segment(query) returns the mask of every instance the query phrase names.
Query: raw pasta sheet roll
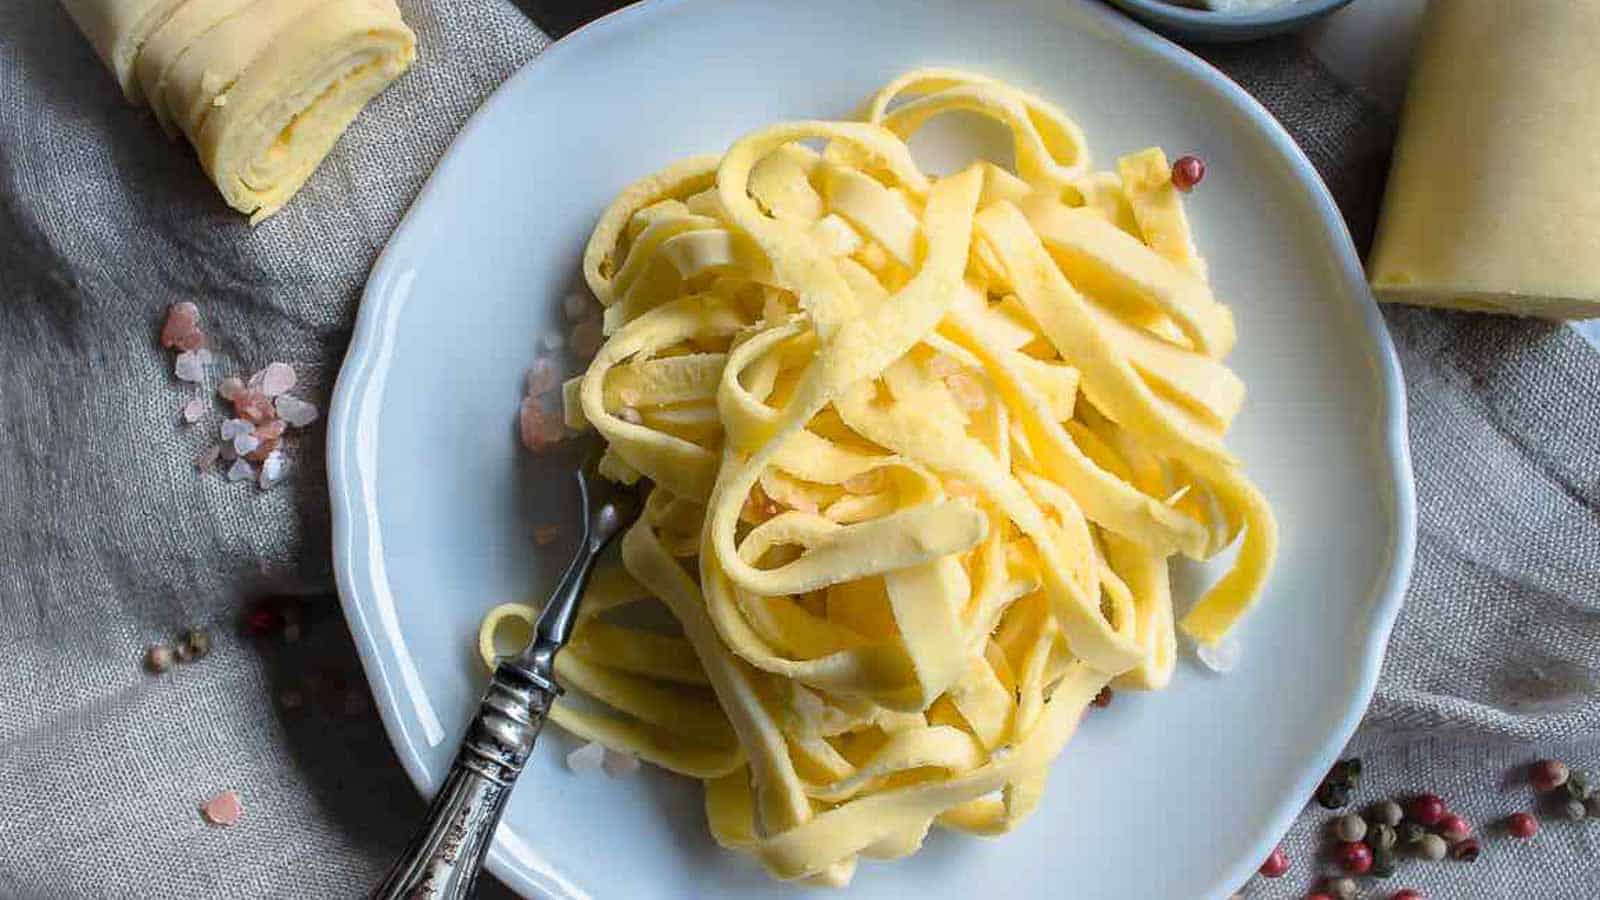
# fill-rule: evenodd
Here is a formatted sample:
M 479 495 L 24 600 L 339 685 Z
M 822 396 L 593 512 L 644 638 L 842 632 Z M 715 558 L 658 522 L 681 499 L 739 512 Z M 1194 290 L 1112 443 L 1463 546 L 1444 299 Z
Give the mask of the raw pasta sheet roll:
M 392 0 L 61 0 L 132 102 L 148 104 L 164 129 L 186 136 L 228 204 L 257 222 L 279 209 L 302 185 L 361 109 L 415 59 L 415 39 Z

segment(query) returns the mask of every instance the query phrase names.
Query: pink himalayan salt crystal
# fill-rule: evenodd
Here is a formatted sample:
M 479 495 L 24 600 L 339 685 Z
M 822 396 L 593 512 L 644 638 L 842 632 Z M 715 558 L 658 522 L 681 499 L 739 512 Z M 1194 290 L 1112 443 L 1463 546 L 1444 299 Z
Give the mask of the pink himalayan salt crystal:
M 204 381 L 204 369 L 211 361 L 211 355 L 208 349 L 202 348 L 186 351 L 178 354 L 174 363 L 174 373 L 179 380 L 194 383 Z
M 260 489 L 267 489 L 282 479 L 286 471 L 287 461 L 280 452 L 272 452 L 265 457 L 262 463 L 258 481 Z
M 526 378 L 526 394 L 536 397 L 552 391 L 559 384 L 559 376 L 554 362 L 549 357 L 540 357 L 534 361 L 533 365 L 528 370 Z
M 938 353 L 930 358 L 927 368 L 930 373 L 941 378 L 960 372 L 961 365 L 955 358 L 943 353 Z
M 244 383 L 237 376 L 228 376 L 221 381 L 217 389 L 217 394 L 224 400 L 231 402 L 246 390 Z
M 959 405 L 968 412 L 980 411 L 988 405 L 988 396 L 983 386 L 973 376 L 963 373 L 958 373 L 946 377 L 945 381 Z
M 213 470 L 221 454 L 222 449 L 221 445 L 211 445 L 201 452 L 195 463 L 198 471 L 202 473 L 208 473 Z
M 191 302 L 185 301 L 171 305 L 161 331 L 160 342 L 164 348 L 180 350 L 192 350 L 204 345 L 204 335 L 198 327 L 199 313 L 197 306 Z
M 233 439 L 233 445 L 236 455 L 245 456 L 255 451 L 260 445 L 260 440 L 252 433 L 236 435 Z
M 201 806 L 201 812 L 206 821 L 211 824 L 225 827 L 234 825 L 242 815 L 242 804 L 237 793 L 232 790 L 226 790 L 207 801 Z
M 581 292 L 575 291 L 566 295 L 563 299 L 563 311 L 569 320 L 575 321 L 581 318 L 592 308 L 592 304 L 588 296 Z
M 519 431 L 522 442 L 530 451 L 537 453 L 543 452 L 546 448 L 563 440 L 566 436 L 565 426 L 559 413 L 546 413 L 536 397 L 524 398 L 519 413 Z
M 231 482 L 238 482 L 253 479 L 255 475 L 254 467 L 247 461 L 236 458 L 226 473 L 227 480 Z
M 590 742 L 570 752 L 566 757 L 566 764 L 571 771 L 578 774 L 600 772 L 605 764 L 606 749 L 598 743 Z
M 318 417 L 318 411 L 315 405 L 289 394 L 282 394 L 276 398 L 274 403 L 277 416 L 286 422 L 289 427 L 296 428 L 302 428 L 314 422 Z
M 254 436 L 263 441 L 276 439 L 282 436 L 288 427 L 286 422 L 280 419 L 273 419 L 254 428 Z
M 571 335 L 571 347 L 574 353 L 583 358 L 592 357 L 599 349 L 603 340 L 601 320 L 597 317 L 590 317 L 579 321 L 573 328 Z
M 255 429 L 253 425 L 249 420 L 238 418 L 229 418 L 222 423 L 219 430 L 220 437 L 226 441 L 231 441 L 238 436 L 249 434 Z
M 261 438 L 259 430 L 255 436 L 259 441 L 255 448 L 244 455 L 247 460 L 259 463 L 264 462 L 267 458 L 278 450 L 281 442 L 278 437 Z
M 183 420 L 187 423 L 193 423 L 198 421 L 204 414 L 204 404 L 200 399 L 196 398 L 187 401 L 181 408 L 180 413 Z
M 267 397 L 276 397 L 293 388 L 296 382 L 296 373 L 290 365 L 282 362 L 272 362 L 259 373 L 260 379 L 258 390 Z
M 625 777 L 637 771 L 639 767 L 638 759 L 632 754 L 606 748 L 602 768 L 609 777 L 616 778 Z
M 237 416 L 258 425 L 277 417 L 273 401 L 258 391 L 248 389 L 236 395 L 232 402 Z

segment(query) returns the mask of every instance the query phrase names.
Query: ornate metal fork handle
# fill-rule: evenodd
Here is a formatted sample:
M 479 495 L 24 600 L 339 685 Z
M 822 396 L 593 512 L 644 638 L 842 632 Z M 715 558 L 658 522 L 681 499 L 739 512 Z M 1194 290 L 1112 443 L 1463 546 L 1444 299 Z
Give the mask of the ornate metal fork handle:
M 571 636 L 580 600 L 599 555 L 638 512 L 631 496 L 621 495 L 591 504 L 591 483 L 582 470 L 578 477 L 585 513 L 585 531 L 580 549 L 536 622 L 533 639 L 520 655 L 499 663 L 450 770 L 433 801 L 425 824 L 372 896 L 376 900 L 463 900 L 470 897 L 496 828 L 515 783 L 529 757 L 554 700 L 562 691 L 554 676 L 554 658 Z

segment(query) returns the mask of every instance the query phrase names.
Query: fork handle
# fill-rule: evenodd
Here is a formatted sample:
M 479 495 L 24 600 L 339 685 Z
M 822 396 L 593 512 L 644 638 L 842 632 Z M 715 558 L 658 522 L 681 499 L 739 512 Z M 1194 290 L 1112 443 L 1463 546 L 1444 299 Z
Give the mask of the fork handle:
M 504 661 L 496 669 L 450 771 L 432 802 L 426 822 L 372 896 L 373 900 L 466 900 L 470 897 L 513 786 L 531 752 L 551 706 L 561 690 L 550 676 Z

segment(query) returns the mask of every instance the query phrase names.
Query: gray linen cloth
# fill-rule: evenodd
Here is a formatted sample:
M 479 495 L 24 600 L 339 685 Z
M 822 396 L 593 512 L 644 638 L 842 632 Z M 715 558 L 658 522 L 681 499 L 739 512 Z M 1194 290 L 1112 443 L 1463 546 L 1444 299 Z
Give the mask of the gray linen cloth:
M 167 303 L 199 300 L 223 372 L 254 369 L 276 358 L 294 363 L 304 382 L 296 391 L 324 407 L 365 274 L 390 231 L 466 114 L 547 40 L 501 0 L 401 1 L 421 44 L 418 66 L 365 112 L 295 202 L 255 231 L 224 207 L 183 146 L 168 144 L 146 114 L 131 108 L 52 0 L 0 3 L 0 898 L 361 897 L 403 844 L 423 807 L 395 762 L 371 707 L 331 590 L 328 516 L 317 426 L 295 447 L 290 479 L 268 493 L 195 475 L 191 462 L 204 437 L 176 424 L 178 406 L 197 390 L 176 383 L 154 338 Z M 1407 374 L 1422 523 L 1416 573 L 1372 710 L 1354 743 L 1369 771 L 1357 800 L 1431 788 L 1479 824 L 1530 805 L 1528 790 L 1508 770 L 1548 752 L 1600 766 L 1600 602 L 1595 563 L 1600 556 L 1600 355 L 1565 327 L 1396 308 L 1386 313 Z M 1389 124 L 1289 41 L 1209 54 L 1285 121 L 1329 181 L 1362 241 L 1369 232 L 1389 142 Z M 1476 865 L 1407 863 L 1385 888 L 1420 887 L 1432 897 L 1589 897 L 1600 893 L 1599 826 L 1550 823 L 1534 842 L 1490 837 Z M 1312 886 L 1329 814 L 1310 806 L 1285 843 L 1296 864 L 1288 878 L 1248 885 L 1248 896 L 1301 897 Z M 210 656 L 157 679 L 139 671 L 141 649 L 194 623 L 212 628 L 218 644 Z M 268 593 L 293 595 L 304 624 L 300 640 L 245 637 L 238 624 L 252 601 Z M 204 825 L 196 807 L 229 787 L 244 797 L 244 818 L 228 830 Z

